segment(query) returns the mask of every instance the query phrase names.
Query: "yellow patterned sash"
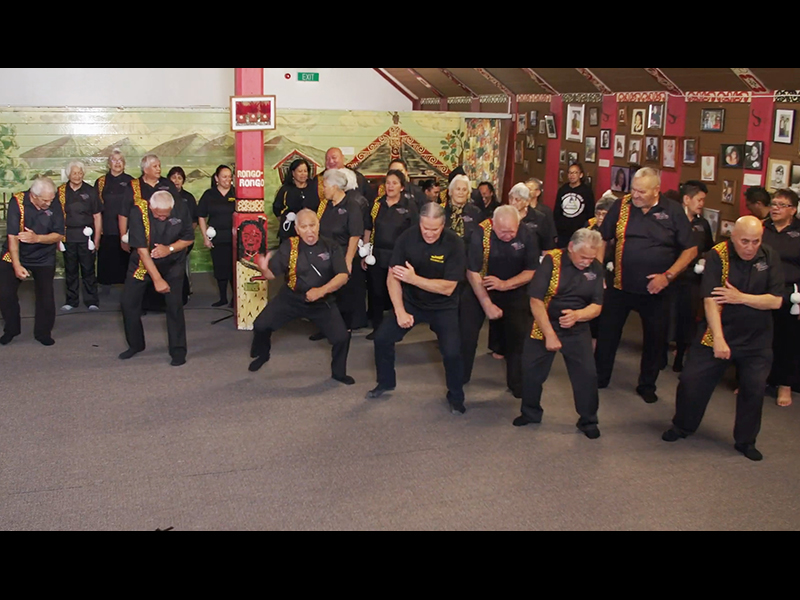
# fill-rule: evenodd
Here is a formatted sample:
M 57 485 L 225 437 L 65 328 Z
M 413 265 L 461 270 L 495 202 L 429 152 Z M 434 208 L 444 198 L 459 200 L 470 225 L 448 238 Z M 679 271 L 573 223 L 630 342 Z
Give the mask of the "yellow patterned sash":
M 320 177 L 318 181 L 318 188 L 319 204 L 317 214 L 317 218 L 321 219 L 328 205 L 328 201 L 325 197 L 324 192 L 324 180 Z
M 551 256 L 553 260 L 553 268 L 550 283 L 544 301 L 545 311 L 547 311 L 552 300 L 558 291 L 560 283 L 563 250 L 554 250 L 544 253 Z M 544 341 L 544 335 L 538 323 L 534 319 L 534 324 L 531 336 L 532 339 Z
M 725 287 L 729 277 L 730 269 L 730 254 L 728 242 L 726 241 L 714 247 L 713 251 L 719 255 L 722 265 L 721 287 Z M 702 340 L 702 345 L 713 348 L 714 342 L 714 337 L 711 329 L 709 326 Z M 723 306 L 719 306 L 720 315 L 723 310 Z
M 593 230 L 596 227 L 598 219 L 595 217 L 588 220 L 588 228 Z
M 19 228 L 20 232 L 24 231 L 25 218 L 24 207 L 24 193 L 18 193 L 13 195 L 13 197 L 17 202 L 18 207 L 20 212 L 20 226 Z M 2 258 L 3 262 L 12 263 L 11 255 L 10 250 L 4 254 Z
M 289 260 L 287 285 L 290 290 L 295 291 L 297 284 L 297 265 L 299 254 L 300 237 L 294 237 L 290 239 L 291 248 Z
M 141 191 L 141 185 L 139 179 L 135 179 L 131 181 L 133 193 L 134 206 L 139 209 L 142 214 L 143 225 L 144 224 L 147 247 L 149 250 L 150 240 L 150 226 L 148 202 L 142 198 Z M 140 258 L 138 267 L 134 274 L 134 278 L 143 282 L 147 273 L 145 265 Z
M 623 198 L 621 205 L 620 214 L 617 224 L 616 231 L 616 258 L 614 287 L 619 290 L 623 290 L 623 273 L 622 262 L 625 244 L 627 229 L 629 223 L 632 200 L 630 195 Z
M 372 227 L 370 242 L 373 246 L 375 242 L 376 230 L 376 221 L 380 211 L 381 205 L 380 200 L 383 198 L 380 195 L 379 198 L 375 200 L 371 211 Z
M 99 197 L 102 203 L 104 204 L 103 193 L 106 183 L 106 176 L 101 176 L 98 180 L 97 182 L 98 192 Z
M 491 247 L 491 237 L 493 229 L 493 224 L 491 219 L 488 219 L 480 224 L 480 226 L 483 231 L 483 238 L 482 242 L 483 246 L 483 264 L 481 273 L 481 277 L 484 278 L 487 276 L 489 263 L 489 259 Z
M 448 191 L 447 189 L 440 191 L 440 201 L 439 203 L 441 207 L 446 209 L 448 202 L 449 198 Z

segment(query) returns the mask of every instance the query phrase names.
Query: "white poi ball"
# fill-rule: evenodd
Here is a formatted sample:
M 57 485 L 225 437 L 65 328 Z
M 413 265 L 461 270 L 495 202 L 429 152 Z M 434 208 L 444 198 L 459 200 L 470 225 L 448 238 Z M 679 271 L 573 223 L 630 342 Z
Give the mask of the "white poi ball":
M 83 234 L 87 237 L 91 237 L 93 234 L 93 229 L 87 226 L 83 230 Z
M 59 241 L 59 245 L 58 247 L 60 251 L 65 252 L 66 250 L 65 246 L 62 240 L 60 243 Z
M 362 244 L 359 249 L 359 254 L 361 258 L 366 258 L 372 254 L 372 244 Z
M 94 251 L 96 248 L 96 247 L 92 239 L 89 239 L 88 244 L 88 248 L 90 251 Z
M 705 269 L 706 264 L 706 260 L 704 259 L 700 259 L 696 265 L 694 269 L 695 273 L 699 275 L 703 274 Z
M 129 243 L 129 234 L 126 233 L 126 234 L 121 237 L 121 239 L 122 243 L 127 244 Z
M 796 305 L 800 305 L 800 294 L 798 291 L 798 286 L 796 283 L 794 286 L 794 293 L 790 296 L 790 300 L 792 304 Z
M 286 215 L 286 221 L 291 223 L 296 221 L 297 217 L 296 213 L 292 212 L 291 212 Z
M 608 262 L 610 263 L 607 263 L 606 267 L 609 272 L 614 272 L 614 263 L 612 262 Z
M 374 266 L 377 262 L 375 257 L 371 254 L 365 258 L 365 263 L 369 266 Z
M 215 228 L 213 227 L 208 227 L 206 233 L 207 236 L 210 240 L 216 237 L 217 233 Z

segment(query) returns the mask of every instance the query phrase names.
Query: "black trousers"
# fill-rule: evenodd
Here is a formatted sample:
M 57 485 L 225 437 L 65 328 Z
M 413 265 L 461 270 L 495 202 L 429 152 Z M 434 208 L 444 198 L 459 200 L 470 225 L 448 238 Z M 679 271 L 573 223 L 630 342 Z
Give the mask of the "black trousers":
M 389 269 L 380 267 L 376 265 L 368 268 L 367 274 L 368 278 L 369 312 L 369 317 L 372 324 L 373 330 L 377 331 L 380 327 L 384 319 L 385 312 L 394 308 L 388 291 L 387 280 Z
M 407 304 L 404 310 L 414 317 L 415 326 L 426 322 L 437 336 L 445 370 L 448 392 L 447 396 L 449 403 L 457 407 L 464 404 L 463 379 L 463 361 L 461 355 L 461 344 L 459 328 L 459 309 L 433 310 L 422 310 Z M 375 337 L 374 348 L 377 373 L 377 383 L 382 387 L 393 390 L 396 386 L 396 373 L 395 366 L 396 356 L 395 345 L 404 339 L 411 329 L 404 329 L 399 326 L 396 318 L 392 317 L 384 320 Z
M 698 430 L 712 395 L 719 382 L 732 362 L 737 367 L 739 380 L 739 393 L 737 398 L 734 437 L 737 444 L 753 446 L 760 431 L 766 382 L 772 363 L 772 349 L 732 349 L 731 360 L 719 360 L 714 357 L 713 349 L 703 346 L 698 337 L 691 349 L 692 358 L 687 363 L 681 375 L 676 398 L 676 412 L 673 422 L 674 427 L 685 435 L 691 435 Z
M 308 303 L 301 295 L 290 292 L 286 287 L 270 302 L 254 321 L 253 355 L 268 359 L 271 351 L 271 334 L 294 320 L 304 318 L 309 320 L 318 327 L 332 346 L 332 356 L 331 369 L 333 377 L 342 378 L 347 374 L 347 362 L 351 337 L 335 302 L 322 302 Z
M 698 320 L 703 303 L 699 280 L 687 282 L 680 280 L 674 286 L 673 300 L 675 307 L 675 340 L 679 351 L 691 345 L 697 334 Z
M 496 325 L 499 335 L 503 341 L 503 348 L 506 364 L 506 376 L 507 384 L 517 398 L 522 398 L 522 356 L 525 338 L 530 335 L 532 324 L 529 300 L 524 288 L 508 292 L 490 293 L 491 300 L 505 313 L 501 319 L 489 322 Z M 459 314 L 461 341 L 461 351 L 464 367 L 464 383 L 471 381 L 480 332 L 486 319 L 485 313 L 471 287 L 467 284 L 462 291 L 459 309 Z
M 232 281 L 233 277 L 233 242 L 214 242 L 213 247 L 210 252 L 212 259 L 214 277 L 219 281 Z
M 80 305 L 80 284 L 83 283 L 83 298 L 86 306 L 99 305 L 97 278 L 95 272 L 95 253 L 89 250 L 87 242 L 74 243 L 66 242 L 63 254 L 65 271 L 66 304 L 76 308 Z
M 148 277 L 144 282 L 129 275 L 125 283 L 121 303 L 126 340 L 130 349 L 137 352 L 142 352 L 146 349 L 144 330 L 141 318 L 143 302 L 148 286 L 153 286 Z M 173 359 L 185 359 L 187 351 L 187 345 L 185 319 L 183 304 L 182 300 L 185 274 L 181 273 L 178 277 L 167 279 L 171 291 L 167 294 L 163 295 L 167 322 L 169 353 Z
M 594 429 L 598 424 L 599 393 L 597 383 L 597 375 L 592 358 L 592 337 L 588 327 L 579 332 L 563 333 L 559 335 L 562 346 L 561 352 L 565 362 L 572 387 L 575 407 L 580 418 L 577 425 L 580 430 Z M 523 374 L 522 415 L 533 422 L 541 422 L 544 411 L 541 406 L 543 386 L 549 376 L 556 354 L 547 350 L 545 342 L 528 337 L 525 342 L 522 362 Z
M 126 278 L 130 260 L 130 253 L 124 251 L 121 247 L 120 235 L 113 236 L 104 234 L 101 238 L 100 245 L 98 249 L 97 268 L 97 280 L 100 285 L 108 285 L 123 284 Z
M 610 288 L 605 293 L 603 308 L 598 327 L 598 337 L 595 355 L 599 387 L 606 387 L 610 382 L 618 349 L 626 321 L 631 311 L 637 311 L 642 319 L 643 333 L 643 350 L 637 392 L 655 391 L 657 379 L 663 362 L 664 350 L 667 344 L 669 326 L 671 294 L 669 288 L 658 295 L 638 295 Z
M 367 326 L 366 298 L 366 274 L 361 267 L 361 260 L 356 252 L 352 265 L 352 270 L 348 281 L 336 294 L 336 303 L 348 330 L 359 329 Z M 345 247 L 342 252 L 347 252 Z
M 800 349 L 798 345 L 800 341 L 800 321 L 797 316 L 790 314 L 791 303 L 785 300 L 784 304 L 780 310 L 773 312 L 774 331 L 773 344 L 774 363 L 768 378 L 768 383 L 773 386 L 790 387 L 794 389 L 800 388 Z
M 55 323 L 56 311 L 55 307 L 54 286 L 55 266 L 50 267 L 26 267 L 34 279 L 35 291 L 35 312 L 34 335 L 35 339 L 45 339 L 50 338 Z M 21 316 L 18 291 L 21 281 L 16 277 L 12 264 L 0 260 L 0 309 L 4 322 L 4 333 L 14 336 L 21 335 Z

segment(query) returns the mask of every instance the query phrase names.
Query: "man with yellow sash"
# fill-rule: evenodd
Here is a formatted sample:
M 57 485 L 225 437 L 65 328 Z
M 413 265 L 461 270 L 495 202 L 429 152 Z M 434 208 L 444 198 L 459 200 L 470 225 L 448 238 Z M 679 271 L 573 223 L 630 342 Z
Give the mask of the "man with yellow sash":
M 574 234 L 566 250 L 553 250 L 546 254 L 528 289 L 534 320 L 534 326 L 525 343 L 522 365 L 523 371 L 523 393 L 521 415 L 513 423 L 515 427 L 541 423 L 543 414 L 541 399 L 544 385 L 549 375 L 556 353 L 560 351 L 564 358 L 573 390 L 575 406 L 580 418 L 576 426 L 590 439 L 600 438 L 597 415 L 599 402 L 597 375 L 592 358 L 592 341 L 589 323 L 599 315 L 602 311 L 604 267 L 596 260 L 597 250 L 603 244 L 599 232 L 581 229 Z
M 297 215 L 295 226 L 298 236 L 285 240 L 277 251 L 258 257 L 256 263 L 266 278 L 271 281 L 278 275 L 285 275 L 286 284 L 255 320 L 251 356 L 254 360 L 248 369 L 252 372 L 260 370 L 271 358 L 271 334 L 296 319 L 307 319 L 318 327 L 332 346 L 332 378 L 346 385 L 353 385 L 355 380 L 347 375 L 346 370 L 351 336 L 337 307 L 335 293 L 348 282 L 349 272 L 343 251 L 339 243 L 319 235 L 319 220 L 316 214 L 308 209 L 303 209 Z
M 771 311 L 780 309 L 783 302 L 784 278 L 780 255 L 770 247 L 762 244 L 764 227 L 756 217 L 748 216 L 737 221 L 730 241 L 722 242 L 707 253 L 702 285 L 706 320 L 691 350 L 691 358 L 682 372 L 676 398 L 676 412 L 671 429 L 664 433 L 662 440 L 672 443 L 692 435 L 698 430 L 714 390 L 732 362 L 737 367 L 739 379 L 734 435 L 735 449 L 752 461 L 760 461 L 764 458 L 756 448 L 756 439 L 760 430 L 765 388 L 773 360 L 773 321 Z
M 606 291 L 603 311 L 600 317 L 595 358 L 598 374 L 598 384 L 601 389 L 609 386 L 624 326 L 631 311 L 637 311 L 642 319 L 643 335 L 643 351 L 637 393 L 649 404 L 657 402 L 656 385 L 669 335 L 671 284 L 689 265 L 697 255 L 696 243 L 692 235 L 690 224 L 681 206 L 662 197 L 660 193 L 660 177 L 654 169 L 644 168 L 635 174 L 632 186 L 632 194 L 615 203 L 610 209 L 599 231 L 606 243 L 614 242 L 614 284 Z M 606 245 L 602 244 L 598 251 L 597 260 L 604 260 Z

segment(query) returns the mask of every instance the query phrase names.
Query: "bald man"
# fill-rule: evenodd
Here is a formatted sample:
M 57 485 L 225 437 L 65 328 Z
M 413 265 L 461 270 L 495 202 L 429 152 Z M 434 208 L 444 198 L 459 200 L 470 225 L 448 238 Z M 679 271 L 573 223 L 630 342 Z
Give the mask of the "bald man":
M 331 147 L 326 153 L 326 170 L 333 169 L 343 169 L 347 168 L 344 155 L 339 147 Z M 354 169 L 350 169 L 356 174 L 358 183 L 358 192 L 368 200 L 368 207 L 372 205 L 377 196 L 376 192 L 361 173 Z M 323 198 L 322 191 L 322 184 L 325 171 L 323 171 L 315 177 L 310 186 L 314 190 L 318 190 L 319 198 Z
M 695 433 L 700 425 L 713 392 L 732 362 L 737 366 L 740 381 L 734 434 L 736 450 L 752 461 L 760 461 L 764 458 L 756 448 L 756 439 L 760 430 L 764 393 L 773 358 L 772 348 L 773 324 L 771 311 L 781 308 L 784 280 L 780 256 L 770 247 L 762 244 L 763 226 L 755 216 L 742 217 L 736 224 L 731 239 L 716 246 L 707 254 L 702 286 L 706 317 L 701 336 L 697 338 L 691 350 L 690 358 L 681 376 L 676 399 L 676 412 L 671 429 L 664 433 L 662 440 L 672 443 Z

